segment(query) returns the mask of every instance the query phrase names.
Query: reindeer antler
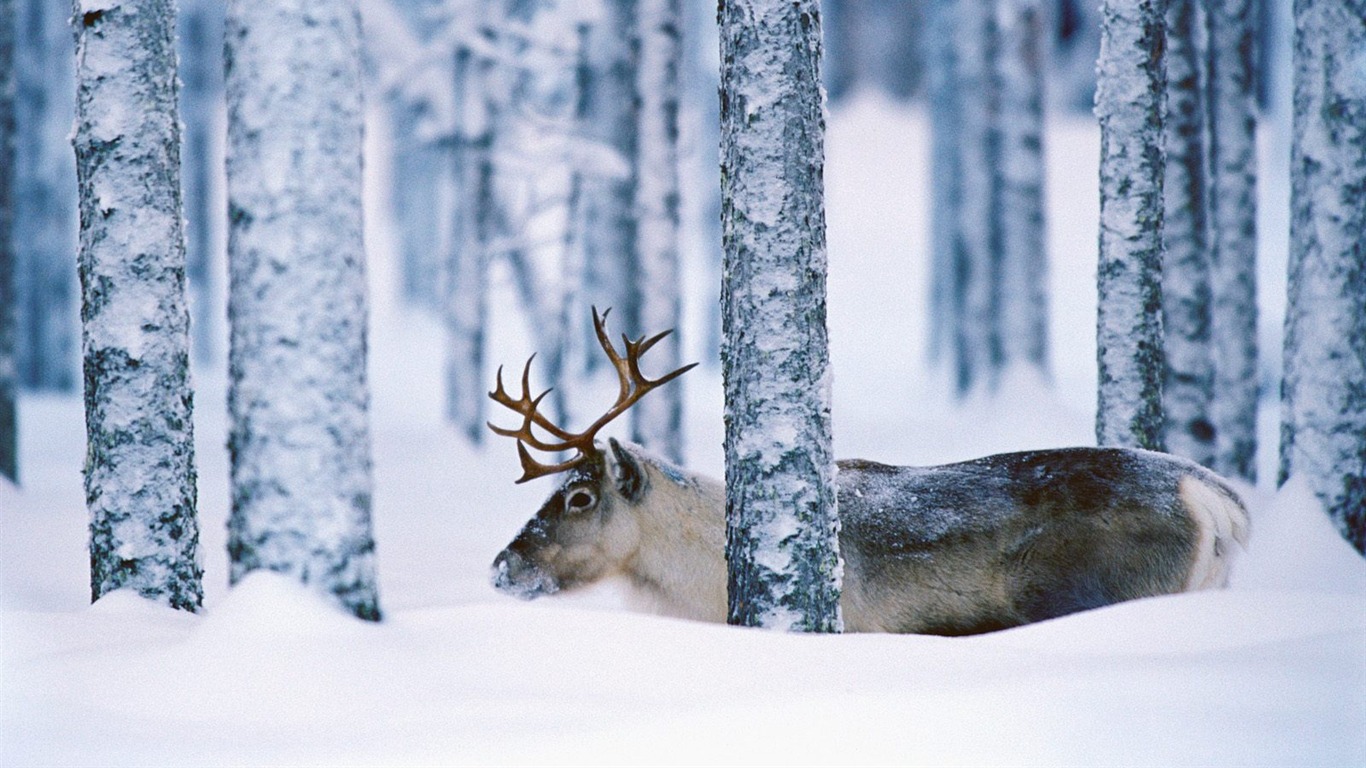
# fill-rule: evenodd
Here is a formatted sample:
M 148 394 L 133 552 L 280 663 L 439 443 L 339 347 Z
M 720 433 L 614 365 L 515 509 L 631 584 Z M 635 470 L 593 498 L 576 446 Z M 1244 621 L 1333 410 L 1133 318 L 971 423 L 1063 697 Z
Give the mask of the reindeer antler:
M 522 416 L 523 421 L 519 429 L 500 428 L 489 422 L 488 427 L 497 434 L 517 439 L 519 457 L 524 475 L 516 481 L 520 483 L 539 477 L 569 470 L 581 464 L 597 452 L 594 442 L 597 432 L 636 403 L 648 392 L 673 380 L 697 365 L 692 363 L 654 380 L 646 378 L 639 369 L 640 357 L 673 331 L 668 330 L 651 337 L 632 341 L 623 334 L 625 355 L 619 354 L 610 340 L 604 324 L 610 309 L 600 315 L 594 306 L 592 310 L 596 334 L 599 342 L 618 374 L 620 386 L 617 402 L 584 431 L 576 434 L 559 427 L 538 411 L 539 404 L 551 390 L 547 390 L 534 398 L 530 395 L 529 373 L 534 354 L 527 362 L 522 375 L 522 394 L 515 399 L 506 391 L 502 379 L 502 367 L 498 369 L 495 391 L 488 393 L 492 399 Z M 531 457 L 527 446 L 543 452 L 553 453 L 570 450 L 579 452 L 575 457 L 556 464 L 544 464 Z M 552 435 L 555 440 L 545 440 L 533 433 L 533 425 Z

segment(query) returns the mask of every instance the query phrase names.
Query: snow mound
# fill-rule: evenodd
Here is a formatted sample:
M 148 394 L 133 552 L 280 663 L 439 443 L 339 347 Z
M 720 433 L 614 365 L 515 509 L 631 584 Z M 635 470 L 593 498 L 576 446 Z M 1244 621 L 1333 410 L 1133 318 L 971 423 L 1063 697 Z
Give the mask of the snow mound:
M 1307 485 L 1301 478 L 1293 477 L 1279 491 L 1272 493 L 1240 489 L 1248 503 L 1252 513 L 1252 534 L 1247 555 L 1235 563 L 1230 584 L 1237 589 L 1301 590 L 1366 596 L 1366 561 L 1339 533 Z
M 292 576 L 259 569 L 248 574 L 216 605 L 209 607 L 197 634 L 201 641 L 209 639 L 278 641 L 287 638 L 325 637 L 330 636 L 347 637 L 364 628 L 364 623 L 345 611 L 326 596 L 302 584 Z

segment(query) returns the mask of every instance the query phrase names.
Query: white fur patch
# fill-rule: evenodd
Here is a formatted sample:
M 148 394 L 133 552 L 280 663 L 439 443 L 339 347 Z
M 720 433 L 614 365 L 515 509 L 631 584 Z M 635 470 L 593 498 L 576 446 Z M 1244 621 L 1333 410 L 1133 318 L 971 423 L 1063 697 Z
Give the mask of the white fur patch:
M 1224 587 L 1227 583 L 1233 554 L 1232 543 L 1236 542 L 1242 548 L 1246 548 L 1250 524 L 1246 509 L 1236 497 L 1203 481 L 1194 475 L 1188 475 L 1179 480 L 1178 495 L 1197 527 L 1197 542 L 1185 589 L 1189 591 Z

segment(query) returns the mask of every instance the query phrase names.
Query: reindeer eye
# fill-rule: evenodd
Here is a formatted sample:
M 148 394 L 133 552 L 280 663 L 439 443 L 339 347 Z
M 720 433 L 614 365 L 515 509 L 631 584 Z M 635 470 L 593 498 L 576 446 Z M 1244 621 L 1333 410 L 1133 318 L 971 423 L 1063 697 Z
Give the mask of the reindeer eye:
M 593 494 L 586 490 L 577 490 L 570 494 L 567 500 L 567 506 L 570 511 L 583 511 L 593 506 L 595 502 L 595 498 Z

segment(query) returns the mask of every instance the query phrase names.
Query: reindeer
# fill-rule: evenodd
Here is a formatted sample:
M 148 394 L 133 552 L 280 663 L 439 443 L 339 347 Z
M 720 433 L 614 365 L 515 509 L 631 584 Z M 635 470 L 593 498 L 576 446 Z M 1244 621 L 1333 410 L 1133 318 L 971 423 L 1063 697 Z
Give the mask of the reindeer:
M 1075 447 L 1002 454 L 943 466 L 903 467 L 858 460 L 838 461 L 837 493 L 844 572 L 841 605 L 846 631 L 965 635 L 997 630 L 1137 598 L 1226 586 L 1234 541 L 1245 547 L 1249 523 L 1245 506 L 1224 480 L 1193 462 L 1166 454 L 1132 449 Z M 489 428 L 516 441 L 525 480 L 562 473 L 561 484 L 493 563 L 493 585 L 501 591 L 529 599 L 624 576 L 637 594 L 664 615 L 724 623 L 727 606 L 725 491 L 721 483 L 679 468 L 635 445 L 595 436 L 648 392 L 684 374 L 691 364 L 654 380 L 641 375 L 639 357 L 670 332 L 634 341 L 624 336 L 624 356 L 610 342 L 603 316 L 592 310 L 598 340 L 618 373 L 621 388 L 616 403 L 583 432 L 570 433 L 537 411 L 544 396 L 530 397 L 530 359 L 523 370 L 521 395 L 514 399 L 505 389 L 500 368 L 491 398 L 522 417 L 518 429 Z M 534 460 L 527 447 L 546 453 L 574 452 L 558 464 Z

